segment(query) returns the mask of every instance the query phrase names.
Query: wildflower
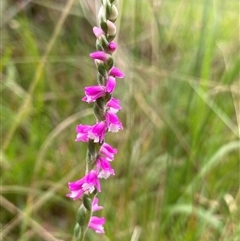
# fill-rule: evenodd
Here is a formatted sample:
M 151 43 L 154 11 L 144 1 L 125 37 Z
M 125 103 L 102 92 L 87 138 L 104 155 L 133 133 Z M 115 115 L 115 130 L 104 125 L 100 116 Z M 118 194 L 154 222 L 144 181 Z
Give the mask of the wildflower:
M 91 52 L 90 57 L 93 58 L 95 60 L 100 60 L 104 62 L 105 62 L 109 59 L 109 55 L 103 51 L 97 51 L 92 53 Z
M 88 133 L 88 137 L 94 141 L 95 143 L 100 142 L 102 143 L 103 139 L 104 139 L 105 133 L 107 129 L 106 123 L 105 121 L 101 121 L 97 123 L 93 126 L 93 128 Z
M 97 27 L 93 27 L 93 32 L 95 35 L 97 39 L 98 37 L 98 39 L 102 36 L 104 36 L 104 32 L 101 28 Z
M 108 30 L 108 34 L 111 36 L 117 35 L 116 34 L 116 28 L 115 24 L 111 21 L 107 20 L 106 24 L 107 23 Z
M 124 73 L 119 70 L 118 68 L 114 67 L 113 66 L 109 73 L 109 75 L 115 77 L 119 78 L 123 78 L 124 77 Z
M 112 97 L 106 104 L 106 105 L 109 109 L 110 111 L 115 113 L 122 109 L 122 107 L 120 105 L 120 100 L 116 99 Z
M 88 133 L 92 128 L 92 126 L 88 125 L 83 125 L 81 124 L 77 126 L 76 129 L 77 135 L 75 141 L 79 141 L 88 142 L 89 138 L 88 137 Z
M 70 182 L 68 183 L 69 189 L 71 193 L 66 195 L 69 197 L 75 200 L 82 197 L 84 193 L 85 194 L 88 193 L 92 193 L 95 189 L 96 188 L 98 192 L 101 192 L 100 182 L 99 181 L 97 172 L 94 170 L 92 170 L 82 178 L 81 179 L 74 182 Z
M 94 102 L 99 98 L 102 97 L 107 93 L 111 94 L 114 90 L 116 85 L 116 81 L 114 77 L 110 76 L 109 75 L 106 86 L 101 86 L 101 85 L 85 87 L 85 96 L 81 99 L 84 101 L 89 102 L 87 103 Z
M 110 76 L 109 76 L 107 81 L 106 88 L 106 92 L 111 94 L 114 90 L 116 85 L 116 81 L 114 77 Z
M 105 218 L 101 217 L 103 218 L 95 217 L 97 216 L 92 216 L 90 219 L 88 226 L 88 228 L 92 229 L 97 233 L 104 233 L 104 229 L 103 226 L 105 223 Z
M 114 155 L 117 153 L 117 149 L 113 148 L 113 147 L 106 143 L 105 143 L 101 146 L 100 151 L 100 155 L 106 158 L 107 161 L 112 161 L 114 159 Z
M 104 208 L 102 206 L 98 206 L 98 198 L 96 197 L 95 196 L 92 202 L 92 212 L 98 211 L 102 209 Z
M 112 169 L 110 163 L 104 158 L 100 156 L 97 158 L 97 162 L 96 164 L 98 173 L 98 177 L 101 178 L 107 179 L 110 175 L 115 175 L 114 169 Z
M 113 132 L 118 132 L 118 131 L 123 129 L 122 123 L 119 120 L 116 114 L 117 113 L 115 113 L 111 111 L 107 111 L 106 114 L 106 120 L 108 128 L 109 131 L 115 133 Z
M 97 81 L 98 85 L 88 86 L 84 88 L 85 96 L 81 99 L 88 103 L 94 102 L 93 107 L 94 114 L 97 122 L 93 125 L 84 125 L 80 124 L 76 128 L 77 135 L 75 141 L 88 142 L 88 148 L 86 162 L 86 175 L 82 178 L 73 182 L 68 183 L 70 193 L 66 196 L 75 200 L 81 198 L 83 201 L 77 213 L 77 223 L 74 230 L 74 235 L 77 240 L 83 241 L 87 227 L 94 230 L 97 233 L 104 233 L 105 218 L 101 217 L 92 216 L 92 212 L 100 210 L 104 207 L 98 205 L 98 200 L 96 197 L 97 192 L 101 192 L 100 182 L 99 179 L 102 178 L 106 179 L 110 176 L 116 174 L 110 163 L 113 161 L 117 150 L 105 142 L 105 135 L 109 132 L 117 132 L 123 128 L 122 124 L 118 118 L 116 113 L 121 109 L 120 100 L 113 98 L 112 96 L 116 86 L 116 78 L 124 78 L 124 73 L 114 66 L 114 60 L 112 55 L 117 48 L 117 44 L 113 40 L 116 34 L 116 27 L 114 23 L 118 15 L 118 11 L 116 7 L 117 0 L 102 0 L 98 16 L 99 27 L 93 27 L 93 32 L 96 37 L 96 47 L 97 51 L 90 53 L 90 57 L 94 60 L 97 70 Z
M 105 88 L 106 90 L 105 86 L 88 86 L 90 87 L 85 87 L 85 96 L 81 99 L 84 101 L 88 102 L 88 103 L 96 101 L 96 99 L 97 99 L 105 95 Z

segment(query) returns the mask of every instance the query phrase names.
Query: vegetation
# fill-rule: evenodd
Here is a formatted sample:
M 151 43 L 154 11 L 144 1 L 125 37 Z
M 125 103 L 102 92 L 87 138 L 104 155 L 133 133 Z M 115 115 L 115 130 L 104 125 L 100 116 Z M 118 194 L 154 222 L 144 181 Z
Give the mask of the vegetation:
M 102 192 L 98 197 L 104 208 L 100 215 L 106 217 L 105 236 L 88 231 L 86 240 L 121 241 L 238 241 L 240 236 L 239 139 L 240 111 L 239 106 L 239 71 L 240 67 L 239 48 L 239 2 L 235 0 L 228 1 L 218 0 L 187 1 L 173 0 L 169 1 L 151 0 L 146 1 L 132 0 L 119 0 L 118 34 L 117 39 L 119 47 L 116 56 L 117 66 L 125 72 L 125 79 L 118 80 L 115 97 L 121 99 L 123 109 L 120 114 L 125 129 L 116 135 L 108 135 L 108 141 L 119 150 L 113 163 L 116 175 L 102 182 Z M 88 54 L 95 50 L 95 37 L 92 32 L 100 0 L 33 1 L 2 1 L 2 12 L 1 111 L 2 148 L 1 153 L 1 215 L 2 241 L 43 241 L 71 240 L 79 201 L 74 202 L 64 196 L 68 193 L 67 182 L 84 176 L 86 145 L 74 142 L 76 124 L 94 122 L 92 106 L 81 101 L 84 86 L 96 84 L 96 73 L 94 64 Z

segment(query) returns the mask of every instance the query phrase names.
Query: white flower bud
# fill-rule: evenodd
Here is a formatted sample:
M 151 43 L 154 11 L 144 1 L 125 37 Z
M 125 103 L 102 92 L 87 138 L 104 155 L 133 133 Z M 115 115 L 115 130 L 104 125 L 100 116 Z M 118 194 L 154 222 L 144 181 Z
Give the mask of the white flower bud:
M 101 7 L 98 13 L 98 20 L 100 24 L 103 20 L 107 19 L 106 18 L 106 15 L 104 6 L 101 6 Z
M 114 23 L 108 20 L 107 20 L 106 24 L 107 23 L 108 30 L 108 34 L 111 36 L 115 36 L 116 34 L 116 27 Z
M 110 20 L 115 21 L 117 19 L 118 15 L 118 11 L 115 5 L 112 5 L 112 9 L 111 14 L 109 18 Z

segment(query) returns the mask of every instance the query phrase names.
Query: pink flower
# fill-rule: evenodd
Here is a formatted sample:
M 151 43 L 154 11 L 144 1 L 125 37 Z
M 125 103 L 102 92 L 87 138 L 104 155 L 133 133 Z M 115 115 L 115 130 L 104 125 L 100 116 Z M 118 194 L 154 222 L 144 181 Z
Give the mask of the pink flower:
M 101 192 L 100 182 L 99 181 L 97 173 L 95 170 L 91 170 L 90 172 L 86 174 L 83 178 L 74 182 L 70 182 L 68 183 L 69 189 L 71 193 L 66 195 L 68 196 L 67 197 L 73 198 L 75 200 L 79 198 L 81 198 L 84 193 L 92 193 L 95 189 L 96 188 L 98 192 Z
M 97 233 L 104 233 L 104 229 L 103 226 L 105 223 L 105 218 L 101 217 L 103 218 L 96 217 L 94 216 L 93 215 L 90 219 L 88 226 L 88 228 L 94 229 L 93 230 Z
M 122 109 L 122 107 L 120 105 L 120 100 L 116 99 L 112 97 L 107 103 L 106 106 L 110 108 L 109 109 L 110 111 L 115 113 Z
M 105 86 L 88 86 L 90 87 L 85 87 L 85 96 L 81 99 L 84 101 L 89 102 L 87 103 L 93 102 L 97 99 L 105 95 Z
M 96 60 L 100 60 L 104 62 L 105 62 L 109 59 L 109 55 L 103 51 L 95 51 L 97 52 L 90 53 L 90 57 L 94 59 L 94 60 L 98 59 Z
M 111 53 L 113 53 L 117 48 L 117 44 L 115 42 L 111 42 L 108 44 L 108 48 Z
M 119 70 L 118 68 L 114 67 L 113 66 L 109 73 L 109 75 L 115 77 L 119 78 L 123 78 L 124 77 L 124 73 Z
M 102 206 L 98 206 L 98 198 L 94 197 L 92 204 L 92 212 L 98 211 L 103 209 L 103 207 Z
M 118 132 L 118 131 L 123 129 L 122 123 L 119 120 L 117 116 L 114 112 L 108 111 L 106 113 L 106 120 L 108 128 L 109 131 L 112 132 Z
M 114 77 L 110 76 L 109 75 L 106 85 L 106 92 L 111 94 L 114 90 L 116 85 L 116 81 Z
M 101 28 L 97 27 L 93 27 L 93 32 L 97 39 L 98 38 L 102 36 L 105 35 L 103 30 Z
M 110 94 L 114 91 L 116 85 L 116 81 L 114 77 L 110 76 L 109 76 L 106 84 L 106 88 L 105 86 L 101 86 L 97 85 L 98 86 L 93 86 L 85 87 L 85 96 L 81 99 L 84 101 L 89 102 L 87 103 L 94 102 L 99 98 L 103 96 L 107 93 L 111 93 Z
M 76 129 L 77 135 L 75 141 L 79 141 L 88 142 L 88 133 L 92 128 L 92 126 L 88 125 L 83 125 L 81 124 L 77 126 Z
M 112 161 L 114 159 L 114 155 L 117 153 L 117 149 L 113 148 L 113 147 L 106 143 L 105 143 L 101 146 L 100 151 L 100 155 L 106 158 L 107 161 Z
M 105 121 L 101 121 L 97 123 L 93 126 L 93 128 L 88 133 L 88 137 L 96 142 L 96 143 L 100 141 L 101 142 L 103 141 L 105 134 L 107 130 L 106 123 Z
M 115 175 L 114 170 L 113 168 L 112 170 L 110 163 L 104 158 L 100 156 L 97 158 L 97 162 L 96 167 L 97 165 L 97 171 L 99 171 L 98 177 L 101 178 L 107 179 L 110 175 Z

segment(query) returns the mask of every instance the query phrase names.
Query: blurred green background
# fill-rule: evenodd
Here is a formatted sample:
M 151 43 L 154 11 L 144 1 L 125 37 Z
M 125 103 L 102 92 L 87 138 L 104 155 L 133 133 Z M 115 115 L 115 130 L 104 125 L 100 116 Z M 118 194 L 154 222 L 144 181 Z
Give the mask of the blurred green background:
M 106 217 L 105 234 L 100 235 L 88 230 L 87 241 L 240 241 L 239 140 L 239 126 L 240 120 L 239 97 L 240 93 L 239 82 L 240 59 L 239 54 L 239 0 L 119 0 L 119 15 L 117 23 L 118 34 L 116 38 L 119 47 L 115 56 L 116 66 L 125 72 L 125 78 L 118 81 L 114 97 L 121 99 L 123 108 L 119 115 L 124 125 L 124 131 L 107 135 L 107 142 L 119 149 L 113 164 L 116 175 L 102 182 L 102 191 L 98 196 L 100 204 L 105 207 L 98 215 Z M 92 105 L 81 101 L 84 86 L 96 85 L 96 69 L 88 53 L 95 51 L 95 38 L 91 28 L 96 25 L 96 17 L 101 0 L 11 0 L 2 2 L 1 42 L 1 128 L 2 132 L 1 151 L 1 237 L 3 241 L 65 241 L 72 240 L 72 234 L 80 201 L 73 201 L 64 197 L 68 191 L 67 182 L 81 178 L 85 171 L 85 159 L 87 144 L 74 142 L 76 124 L 94 124 Z

